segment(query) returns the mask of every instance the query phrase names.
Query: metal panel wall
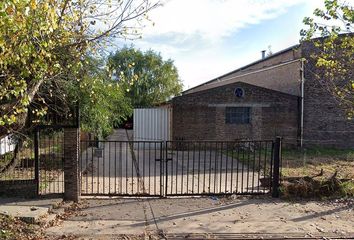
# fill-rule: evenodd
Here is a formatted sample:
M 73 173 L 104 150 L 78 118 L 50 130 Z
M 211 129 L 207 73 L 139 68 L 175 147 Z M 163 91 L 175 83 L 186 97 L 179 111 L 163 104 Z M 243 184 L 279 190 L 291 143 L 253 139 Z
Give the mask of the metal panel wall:
M 171 121 L 172 113 L 171 108 L 142 108 L 140 109 L 134 109 L 133 121 L 134 141 L 167 141 L 171 140 Z

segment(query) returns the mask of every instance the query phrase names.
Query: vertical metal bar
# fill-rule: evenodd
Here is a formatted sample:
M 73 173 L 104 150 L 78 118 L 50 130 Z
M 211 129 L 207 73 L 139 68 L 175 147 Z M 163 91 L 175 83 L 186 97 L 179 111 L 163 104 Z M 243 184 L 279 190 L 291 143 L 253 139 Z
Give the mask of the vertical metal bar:
M 148 182 L 149 188 L 149 194 L 151 194 L 151 183 L 150 185 L 151 181 L 150 183 L 151 179 L 150 180 L 151 176 L 151 144 L 153 143 L 149 143 L 148 154 L 149 152 L 148 156 L 149 160 L 148 159 L 149 163 L 148 166 L 149 168 L 148 173 L 149 171 L 148 175 L 149 173 L 149 178 Z
M 91 194 L 93 194 L 94 186 L 94 157 L 93 148 L 91 145 L 91 151 L 92 161 L 92 165 L 91 178 L 91 182 L 92 186 L 91 187 Z
M 236 165 L 237 163 L 236 170 L 236 193 L 240 192 L 238 191 L 239 179 L 239 172 L 240 156 L 240 146 L 238 142 L 237 147 L 237 156 L 236 161 L 237 159 Z
M 110 195 L 111 191 L 111 142 L 108 142 L 108 158 L 109 162 L 108 171 L 108 186 L 109 190 L 108 192 Z
M 252 194 L 254 191 L 254 178 L 255 172 L 256 168 L 255 170 L 256 160 L 256 141 L 254 141 L 253 144 L 254 147 L 253 152 L 253 166 L 252 181 Z
M 178 194 L 178 164 L 179 156 L 178 152 L 179 154 L 179 150 L 176 146 L 176 184 L 175 182 L 176 188 L 176 194 Z M 175 147 L 174 143 L 172 147 Z
M 222 167 L 223 155 L 222 150 L 223 152 L 223 142 L 221 142 L 220 147 L 220 168 L 219 173 L 220 179 L 219 183 L 220 181 L 219 186 L 219 193 L 222 193 Z
M 257 178 L 258 176 L 257 181 L 257 191 L 259 194 L 260 190 L 259 192 L 260 188 L 259 190 L 260 185 L 260 181 L 261 167 L 261 163 L 262 147 L 262 143 L 260 140 L 259 144 L 258 165 Z
M 226 151 L 225 149 L 226 153 L 226 163 L 225 178 L 225 193 L 226 193 L 228 192 L 227 187 L 228 184 L 227 183 L 228 165 L 228 154 L 229 156 L 228 147 L 229 143 L 226 143 Z
M 83 142 L 85 143 L 86 159 L 85 163 L 86 161 L 86 189 L 85 193 L 88 193 L 88 184 L 89 178 L 88 180 L 89 171 L 88 156 L 88 150 L 89 148 L 88 143 L 87 141 Z M 93 171 L 93 170 L 94 169 L 90 170 Z
M 209 169 L 209 181 L 208 192 L 210 195 L 211 189 L 211 177 L 212 161 L 212 145 L 210 141 L 209 146 L 209 167 L 208 165 Z
M 143 185 L 142 188 L 144 192 L 145 195 L 145 149 L 146 145 L 145 147 L 145 142 L 143 142 L 143 151 L 142 149 L 143 153 L 143 161 L 142 166 L 143 170 L 142 185 Z M 139 168 L 140 170 L 140 167 Z
M 80 181 L 80 189 L 82 189 L 83 175 L 83 166 L 82 155 L 79 151 L 79 162 L 80 168 L 79 170 L 81 174 L 79 174 L 80 178 L 81 178 Z M 83 146 L 81 145 L 84 144 L 80 141 L 79 140 L 80 148 L 81 150 Z M 59 190 L 59 183 L 58 185 L 58 192 Z M 58 146 L 57 143 L 56 146 Z M 57 183 L 59 182 L 58 180 Z M 58 166 L 58 163 L 57 164 Z
M 37 188 L 36 190 L 38 196 L 40 193 L 40 181 L 39 164 L 39 129 L 35 129 L 34 136 L 34 148 L 35 166 L 35 180 L 37 184 Z
M 126 194 L 129 194 L 128 190 L 128 186 L 129 182 L 128 183 L 129 178 L 128 169 L 128 159 L 129 158 L 125 157 L 125 179 L 125 192 L 124 192 L 123 187 L 123 142 L 119 142 L 119 151 L 120 151 L 119 155 L 119 160 L 121 164 L 120 165 L 120 174 L 119 178 L 120 184 L 120 194 L 123 194 L 123 192 Z
M 231 176 L 230 189 L 230 193 L 231 193 L 235 192 L 233 190 L 233 179 L 234 163 L 234 143 L 230 143 L 232 144 L 231 147 Z M 236 181 L 237 183 L 237 180 Z
M 181 172 L 181 194 L 183 194 L 183 190 L 184 180 L 183 182 L 184 170 L 183 172 L 184 168 L 184 157 L 185 153 L 184 146 L 181 145 L 182 142 L 178 141 L 180 142 L 178 142 L 179 144 L 182 148 L 182 162 L 181 167 L 182 165 Z
M 60 163 L 58 158 L 60 158 L 58 152 L 59 148 L 58 147 L 58 131 L 54 133 L 56 134 L 54 135 L 53 136 L 53 151 L 55 155 L 55 160 L 54 158 L 56 168 L 58 169 Z M 54 174 L 55 182 L 53 184 L 54 188 L 54 192 L 60 193 L 59 184 L 59 179 L 55 177 L 55 172 Z M 81 182 L 81 179 L 78 179 L 79 183 Z M 57 191 L 55 191 L 55 189 L 57 186 Z M 81 162 L 78 164 L 82 164 Z M 80 159 L 81 158 L 77 159 L 80 160 Z M 78 144 L 80 144 L 79 142 Z M 80 186 L 81 188 L 81 185 Z
M 203 165 L 204 163 L 203 176 L 203 193 L 207 192 L 205 190 L 205 186 L 206 170 L 206 142 L 204 142 L 204 158 Z
M 193 153 L 192 157 L 193 156 L 192 171 L 192 195 L 194 192 L 194 179 L 195 175 L 194 177 L 195 171 L 194 172 L 195 168 L 194 170 L 195 160 L 195 142 L 193 142 Z
M 241 160 L 242 165 L 241 180 L 241 193 L 244 193 L 244 173 L 245 157 L 245 146 L 243 146 L 242 149 L 242 162 Z
M 48 135 L 46 136 L 44 136 L 44 161 L 45 159 L 44 170 L 45 180 L 44 193 L 47 194 L 48 188 L 47 186 L 48 182 L 48 175 L 47 177 L 48 171 L 47 173 L 48 167 L 48 150 L 47 146 L 48 142 Z M 45 133 L 48 134 L 48 132 Z
M 200 192 L 200 160 L 201 154 L 200 156 L 201 146 L 201 142 L 198 142 L 198 188 L 197 186 L 198 190 L 197 188 L 198 195 Z
M 115 140 L 114 145 L 114 193 L 117 194 L 117 148 L 116 143 L 117 143 Z M 121 162 L 120 163 L 122 166 Z
M 187 145 L 187 193 L 189 193 L 189 146 L 190 142 L 188 142 Z
M 131 182 L 131 193 L 133 196 L 134 192 L 134 163 L 133 156 L 131 156 Z M 131 153 L 130 153 L 127 152 L 131 149 L 128 148 L 131 147 L 127 145 L 131 144 L 129 142 L 125 142 L 126 148 L 126 158 L 128 159 L 129 154 L 131 155 Z M 134 143 L 132 143 L 132 147 L 134 148 Z
M 249 191 L 249 181 L 250 167 L 250 163 L 251 151 L 251 147 L 250 142 L 251 144 L 250 140 L 248 143 L 248 147 L 247 162 L 247 182 L 246 180 L 247 186 L 247 194 Z
M 216 182 L 217 178 L 216 180 L 217 172 L 217 160 L 218 162 L 217 155 L 218 152 L 217 149 L 218 151 L 217 147 L 218 145 L 216 141 L 215 143 L 215 162 L 214 177 L 214 193 L 216 193 Z
M 172 196 L 173 188 L 173 176 L 174 176 L 173 172 L 174 174 L 173 169 L 173 157 L 174 153 L 173 146 L 172 147 L 170 143 L 170 145 L 171 146 L 167 146 L 167 148 L 169 147 L 171 149 L 171 157 L 168 158 L 171 160 L 171 170 L 170 175 L 171 183 L 170 187 L 171 191 L 170 192 Z
M 273 174 L 273 170 L 274 154 L 275 142 L 272 142 L 271 147 L 270 165 L 270 175 L 269 175 L 271 179 L 269 183 L 270 183 L 270 192 L 272 192 L 272 188 Z
M 100 158 L 101 157 L 97 156 L 97 169 L 96 176 L 97 174 L 96 180 L 97 178 L 97 193 L 100 193 L 99 187 L 100 181 L 99 167 L 100 163 L 99 164 L 100 160 Z M 98 148 L 100 143 L 99 141 L 98 141 L 97 140 Z
M 138 154 L 137 158 L 137 162 L 136 166 L 137 165 L 136 169 L 137 179 L 137 191 L 139 195 L 140 193 L 140 167 L 139 169 L 140 161 L 140 153 L 139 155 L 140 149 L 140 142 L 137 142 L 137 154 L 138 152 L 137 156 Z M 131 150 L 134 151 L 134 150 L 135 149 Z
M 160 142 L 160 194 L 163 198 L 164 194 L 163 187 L 163 164 L 164 160 L 163 153 L 163 144 L 164 143 Z
M 105 176 L 105 170 L 106 170 L 105 166 L 106 158 L 105 154 L 106 142 L 102 142 L 103 147 L 102 152 L 102 156 L 103 156 L 102 158 L 103 164 L 102 168 L 103 172 L 103 179 L 102 177 L 103 185 L 103 193 L 105 193 L 105 181 L 106 183 Z
M 157 144 L 155 141 L 154 152 L 155 159 L 154 164 L 154 195 L 158 195 L 156 193 L 156 176 L 157 178 L 156 171 L 156 165 L 157 153 L 156 149 L 157 151 Z M 160 157 L 160 162 L 161 160 L 161 155 Z M 161 176 L 161 171 L 160 174 Z
M 48 151 L 49 149 L 48 155 L 50 163 L 49 166 L 49 174 L 48 172 L 49 177 L 48 192 L 51 193 L 52 193 L 51 185 L 52 179 L 53 170 L 54 162 L 53 157 L 54 159 L 53 140 L 53 136 L 55 133 L 53 129 L 52 131 L 52 135 L 51 137 L 49 133 L 48 136 L 48 142 L 49 146 Z M 52 180 L 55 181 L 55 179 Z
M 274 156 L 274 169 L 272 187 L 272 197 L 277 198 L 278 198 L 280 194 L 279 190 L 280 172 L 280 167 L 281 151 L 281 147 L 282 141 L 280 137 L 277 137 L 275 141 Z
M 267 177 L 267 158 L 268 146 L 268 142 L 265 142 L 265 148 L 264 163 L 264 171 L 263 169 L 264 173 L 263 176 L 265 180 Z M 269 181 L 271 177 L 269 175 Z
M 49 143 L 48 152 L 48 160 L 50 163 L 48 167 L 49 168 L 48 175 L 48 193 L 52 193 L 51 185 L 52 179 L 52 175 L 54 164 L 54 157 L 52 157 L 54 152 L 53 149 L 53 145 L 52 141 L 53 141 L 54 130 L 52 130 L 52 135 L 51 137 L 49 133 L 48 136 L 48 145 Z
M 168 194 L 168 148 L 167 144 L 168 144 L 166 141 L 165 146 L 165 196 L 169 195 Z

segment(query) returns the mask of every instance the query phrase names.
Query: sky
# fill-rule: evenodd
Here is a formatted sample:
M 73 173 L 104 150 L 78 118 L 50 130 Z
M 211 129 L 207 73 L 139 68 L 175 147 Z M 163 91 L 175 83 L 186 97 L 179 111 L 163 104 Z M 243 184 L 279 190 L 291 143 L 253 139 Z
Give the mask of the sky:
M 300 37 L 299 32 L 304 26 L 301 20 L 306 16 L 312 16 L 313 11 L 317 6 L 322 8 L 323 0 L 162 0 L 163 6 L 156 8 L 149 13 L 149 17 L 152 21 L 142 30 L 142 39 L 131 42 L 127 41 L 123 44 L 132 45 L 144 51 L 151 49 L 160 53 L 165 60 L 172 59 L 177 68 L 185 90 L 210 80 L 250 63 L 261 59 L 261 50 L 268 50 L 269 45 L 273 53 L 298 43 Z

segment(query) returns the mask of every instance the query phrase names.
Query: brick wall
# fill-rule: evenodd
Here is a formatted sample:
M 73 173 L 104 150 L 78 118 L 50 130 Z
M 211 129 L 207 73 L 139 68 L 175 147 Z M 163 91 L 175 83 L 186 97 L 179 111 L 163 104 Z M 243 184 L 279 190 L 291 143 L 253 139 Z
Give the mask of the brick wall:
M 180 96 L 173 99 L 173 139 L 198 140 L 224 140 L 247 139 L 258 139 L 273 138 L 278 135 L 286 136 L 296 142 L 298 131 L 298 97 L 258 87 L 248 84 L 239 82 L 203 91 Z M 240 106 L 251 107 L 251 120 L 250 124 L 225 124 L 225 108 L 228 106 Z M 243 87 L 245 94 L 244 98 L 239 98 L 234 95 L 234 89 L 237 87 Z
M 300 60 L 301 56 L 301 48 L 293 48 L 265 59 L 264 60 L 243 68 L 233 73 L 219 77 L 217 81 L 212 82 L 187 91 L 184 93 L 189 93 L 196 92 L 200 90 L 205 90 L 224 85 L 241 81 L 246 83 L 294 95 L 300 96 L 300 84 L 301 76 L 300 74 L 301 62 L 297 61 L 293 62 L 293 60 Z M 292 62 L 285 65 L 279 65 L 290 61 Z M 275 68 L 271 68 L 272 66 L 276 66 Z
M 354 148 L 354 121 L 346 118 L 344 110 L 339 105 L 327 90 L 323 87 L 315 76 L 320 74 L 319 69 L 315 67 L 315 60 L 309 56 L 315 52 L 315 47 L 309 42 L 302 44 L 302 49 L 303 57 L 307 59 L 307 62 L 305 66 L 305 70 L 304 107 L 304 132 L 305 146 L 320 145 L 324 147 Z
M 309 57 L 316 50 L 311 43 L 307 42 L 296 48 L 290 49 L 274 56 L 246 67 L 239 71 L 222 76 L 219 80 L 187 91 L 185 95 L 174 99 L 173 124 L 174 136 L 185 137 L 192 139 L 224 139 L 247 138 L 271 138 L 277 135 L 287 136 L 286 142 L 295 142 L 298 135 L 300 120 L 299 106 L 298 99 L 267 90 L 270 89 L 297 96 L 301 96 L 301 61 L 296 61 L 290 64 L 268 70 L 246 75 L 250 71 L 259 70 L 288 61 L 304 58 L 308 60 L 305 65 L 304 104 L 304 147 L 317 145 L 325 147 L 354 148 L 354 121 L 346 118 L 344 111 L 327 90 L 322 87 L 315 75 L 319 74 L 319 70 L 315 66 L 315 61 Z M 232 103 L 239 102 L 260 103 L 272 101 L 272 107 L 252 108 L 253 117 L 251 124 L 230 126 L 220 123 L 224 122 L 224 108 L 208 107 L 207 103 L 217 102 Z M 235 99 L 230 92 L 239 82 L 243 82 L 262 87 L 259 91 L 254 88 L 250 90 L 253 97 L 247 96 L 243 99 Z
M 65 188 L 64 195 L 64 200 L 68 200 L 78 202 L 80 198 L 81 194 L 80 183 L 79 160 L 79 153 L 80 149 L 79 145 L 80 137 L 79 128 L 64 128 L 64 190 Z

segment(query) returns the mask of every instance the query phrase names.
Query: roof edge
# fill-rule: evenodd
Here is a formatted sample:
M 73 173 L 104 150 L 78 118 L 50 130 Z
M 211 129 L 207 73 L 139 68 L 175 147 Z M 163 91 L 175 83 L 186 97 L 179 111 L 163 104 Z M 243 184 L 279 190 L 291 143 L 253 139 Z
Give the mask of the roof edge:
M 204 85 L 206 85 L 213 82 L 218 80 L 219 79 L 240 71 L 244 70 L 244 69 L 254 65 L 270 59 L 284 53 L 294 49 L 295 48 L 299 47 L 301 44 L 296 44 L 289 47 L 272 54 L 272 55 L 269 56 L 264 58 L 265 59 L 260 59 L 256 61 L 246 65 L 234 70 L 220 76 L 208 81 L 191 88 L 188 89 L 182 92 L 182 96 L 183 94 L 187 94 L 187 92 L 195 89 Z

